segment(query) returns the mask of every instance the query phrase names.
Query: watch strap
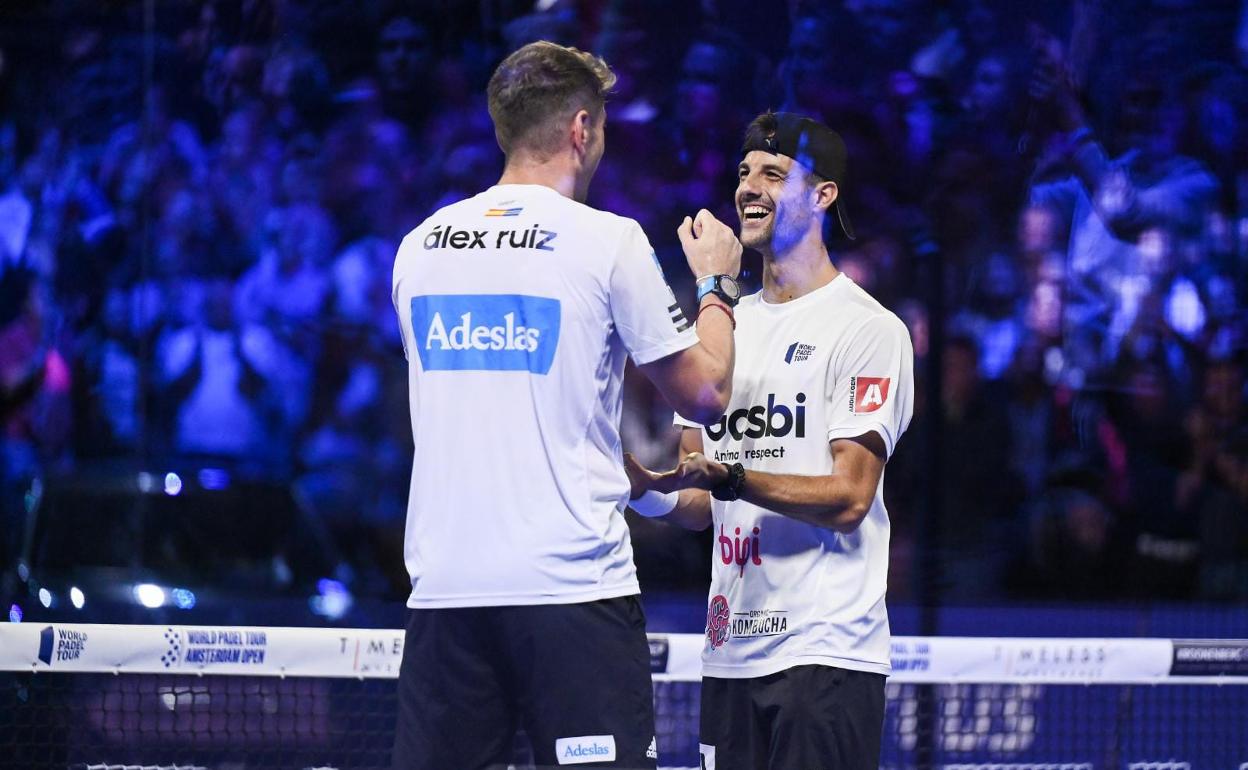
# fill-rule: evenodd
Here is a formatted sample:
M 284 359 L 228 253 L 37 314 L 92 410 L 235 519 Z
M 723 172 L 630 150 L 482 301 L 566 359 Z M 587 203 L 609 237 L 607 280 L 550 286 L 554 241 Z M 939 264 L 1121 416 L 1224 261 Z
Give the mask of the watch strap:
M 722 501 L 732 501 L 738 499 L 744 485 L 745 477 L 745 470 L 742 463 L 724 464 L 728 472 L 726 480 L 710 490 L 712 497 Z
M 734 280 L 731 276 L 723 275 L 709 275 L 698 279 L 696 283 L 698 304 L 707 294 L 714 294 L 731 307 L 735 307 L 740 298 L 738 294 L 735 298 L 722 288 L 721 282 L 724 277 Z

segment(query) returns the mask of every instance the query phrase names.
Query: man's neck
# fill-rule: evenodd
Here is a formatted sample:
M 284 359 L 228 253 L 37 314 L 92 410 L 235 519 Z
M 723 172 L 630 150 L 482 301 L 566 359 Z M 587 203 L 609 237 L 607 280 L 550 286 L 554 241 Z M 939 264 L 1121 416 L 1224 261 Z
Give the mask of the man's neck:
M 763 300 L 769 303 L 780 304 L 794 300 L 827 285 L 840 273 L 831 262 L 828 253 L 818 230 L 811 229 L 801 241 L 783 252 L 763 251 Z
M 578 200 L 577 180 L 576 175 L 570 164 L 559 159 L 554 159 L 544 162 L 538 162 L 529 158 L 522 157 L 508 160 L 498 184 L 524 184 L 546 186 L 571 199 Z

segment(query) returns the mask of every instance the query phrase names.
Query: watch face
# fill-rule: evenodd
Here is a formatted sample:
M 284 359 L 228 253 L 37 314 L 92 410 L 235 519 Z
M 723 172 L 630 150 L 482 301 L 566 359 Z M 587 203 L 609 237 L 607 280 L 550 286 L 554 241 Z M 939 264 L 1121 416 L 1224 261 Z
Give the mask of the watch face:
M 740 288 L 738 282 L 733 278 L 729 276 L 720 276 L 720 289 L 733 298 L 738 299 L 740 295 Z

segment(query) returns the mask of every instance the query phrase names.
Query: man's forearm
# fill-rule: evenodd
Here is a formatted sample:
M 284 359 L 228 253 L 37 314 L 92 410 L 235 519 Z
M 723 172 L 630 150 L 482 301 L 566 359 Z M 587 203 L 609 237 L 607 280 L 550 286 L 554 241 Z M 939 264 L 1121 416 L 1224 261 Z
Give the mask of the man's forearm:
M 845 533 L 855 530 L 869 509 L 869 505 L 863 505 L 847 477 L 835 474 L 822 476 L 806 476 L 747 471 L 739 495 L 740 499 L 809 524 Z
M 719 367 L 728 380 L 727 385 L 730 390 L 735 354 L 734 330 L 735 326 L 735 311 L 722 300 L 714 295 L 707 295 L 700 302 L 695 319 L 695 330 L 702 346 Z
M 833 453 L 835 472 L 827 475 L 813 476 L 779 474 L 746 470 L 740 483 L 735 486 L 736 498 L 803 522 L 843 533 L 853 532 L 868 513 L 876 495 L 885 460 L 869 448 L 870 441 L 853 439 L 834 442 Z M 687 443 L 682 440 L 683 459 L 676 469 L 660 474 L 640 470 L 649 475 L 645 487 L 661 493 L 683 490 L 677 502 L 675 519 L 687 528 L 700 529 L 709 522 L 709 492 L 730 482 L 729 466 L 712 460 L 702 453 L 700 441 Z M 704 497 L 691 497 L 688 493 L 698 491 Z
M 848 491 L 838 489 L 837 476 L 803 476 L 747 471 L 745 483 L 741 491 L 739 499 L 809 524 L 839 531 L 852 531 L 862 519 L 854 513 L 854 504 Z M 665 518 L 687 529 L 704 530 L 711 522 L 711 494 L 703 489 L 686 489 L 680 491 L 677 504 Z
M 731 398 L 735 351 L 733 333 L 733 320 L 728 307 L 717 298 L 703 298 L 700 307 L 700 318 L 696 328 L 699 343 L 677 353 L 643 365 L 639 368 L 656 386 L 667 402 L 682 417 L 701 424 L 707 424 L 721 417 Z
M 677 504 L 665 518 L 670 521 L 686 529 L 698 531 L 706 529 L 712 522 L 710 496 L 707 491 L 699 489 L 686 489 L 680 491 Z
M 697 312 L 695 330 L 699 339 L 699 346 L 702 354 L 700 375 L 704 378 L 705 386 L 715 391 L 717 402 L 726 407 L 731 397 L 735 359 L 734 318 L 732 309 L 717 297 L 709 295 L 702 299 Z

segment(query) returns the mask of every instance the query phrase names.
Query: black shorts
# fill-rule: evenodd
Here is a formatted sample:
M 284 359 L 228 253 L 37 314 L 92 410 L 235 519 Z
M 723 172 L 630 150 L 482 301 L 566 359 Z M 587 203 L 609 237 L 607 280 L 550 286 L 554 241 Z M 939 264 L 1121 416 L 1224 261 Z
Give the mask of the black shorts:
M 703 677 L 701 693 L 700 735 L 702 770 L 878 770 L 885 708 L 885 676 L 820 665 L 802 665 L 764 677 L 737 679 Z
M 656 765 L 653 695 L 644 613 L 638 596 L 630 596 L 579 604 L 410 610 L 399 680 L 398 715 L 393 760 L 395 770 L 475 770 L 506 767 L 512 759 L 517 727 L 522 727 L 530 739 L 537 767 L 575 765 L 653 770 Z

